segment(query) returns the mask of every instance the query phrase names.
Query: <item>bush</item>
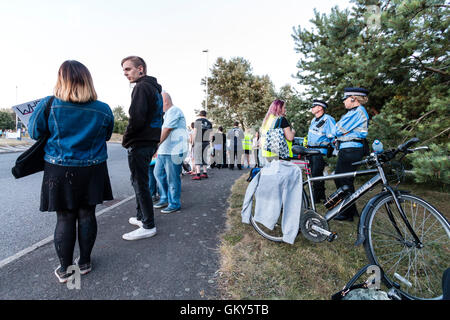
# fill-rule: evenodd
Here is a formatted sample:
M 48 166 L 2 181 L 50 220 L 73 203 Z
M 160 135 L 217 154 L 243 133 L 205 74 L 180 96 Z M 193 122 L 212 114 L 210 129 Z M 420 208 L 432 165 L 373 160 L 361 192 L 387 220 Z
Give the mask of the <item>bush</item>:
M 116 120 L 114 123 L 114 127 L 113 132 L 116 133 L 120 134 L 124 134 L 128 124 L 128 121 L 126 120 Z
M 414 167 L 415 179 L 416 183 L 429 183 L 441 185 L 448 188 L 450 185 L 450 161 L 449 157 L 450 151 L 450 142 L 445 145 L 440 145 L 434 144 L 430 145 L 430 152 L 419 152 L 415 153 L 410 156 L 413 167 Z
M 4 111 L 0 111 L 0 129 L 4 130 L 5 129 L 15 129 L 15 121 L 14 114 L 10 112 Z

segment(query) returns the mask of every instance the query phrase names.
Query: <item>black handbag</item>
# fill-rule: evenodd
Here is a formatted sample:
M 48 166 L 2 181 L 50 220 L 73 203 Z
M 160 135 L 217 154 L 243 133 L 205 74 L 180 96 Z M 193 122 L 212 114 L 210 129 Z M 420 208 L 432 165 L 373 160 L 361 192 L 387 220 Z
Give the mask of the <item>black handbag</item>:
M 44 148 L 50 135 L 48 130 L 47 133 L 39 138 L 33 145 L 19 156 L 16 160 L 15 165 L 11 170 L 13 175 L 16 179 L 30 175 L 44 170 L 45 161 L 44 160 L 44 154 L 45 156 Z M 49 117 L 50 109 L 54 99 L 53 95 L 49 100 L 49 101 L 45 108 L 44 112 L 45 118 L 47 122 Z

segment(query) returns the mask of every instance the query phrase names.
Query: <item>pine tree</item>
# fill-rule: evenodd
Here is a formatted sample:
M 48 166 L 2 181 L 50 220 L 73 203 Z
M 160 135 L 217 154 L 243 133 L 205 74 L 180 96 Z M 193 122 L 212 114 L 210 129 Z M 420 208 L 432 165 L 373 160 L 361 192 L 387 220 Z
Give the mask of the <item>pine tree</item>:
M 386 147 L 394 147 L 412 137 L 420 138 L 422 144 L 434 144 L 443 150 L 448 150 L 445 146 L 450 136 L 449 86 L 450 82 L 449 36 L 450 8 L 443 0 L 393 0 L 373 1 L 353 0 L 354 5 L 351 9 L 341 10 L 334 8 L 329 15 L 317 13 L 311 21 L 314 25 L 313 30 L 306 30 L 299 27 L 294 29 L 295 50 L 300 54 L 297 77 L 300 83 L 309 87 L 305 95 L 309 97 L 322 96 L 329 102 L 330 107 L 328 111 L 338 120 L 345 111 L 340 100 L 344 87 L 361 86 L 370 90 L 369 103 L 365 106 L 372 117 L 369 128 L 369 140 L 376 138 L 381 139 Z M 429 156 L 433 160 L 433 154 L 442 161 L 449 161 L 447 152 L 446 160 L 441 157 L 435 146 Z M 433 181 L 443 183 L 434 175 Z M 444 173 L 438 177 L 449 176 Z M 412 160 L 419 155 L 412 155 Z M 416 171 L 423 169 L 414 167 Z

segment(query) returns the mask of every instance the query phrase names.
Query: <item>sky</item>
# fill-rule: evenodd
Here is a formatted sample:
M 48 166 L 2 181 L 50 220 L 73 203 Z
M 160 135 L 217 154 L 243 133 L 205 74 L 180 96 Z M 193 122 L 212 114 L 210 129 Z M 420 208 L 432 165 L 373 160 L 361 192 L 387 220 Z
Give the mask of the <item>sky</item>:
M 205 87 L 200 83 L 219 56 L 228 60 L 234 57 L 242 57 L 250 62 L 254 75 L 269 75 L 277 90 L 287 83 L 300 90 L 300 86 L 293 77 L 297 70 L 296 66 L 299 56 L 294 50 L 293 27 L 312 28 L 313 9 L 328 14 L 334 5 L 342 9 L 352 6 L 348 0 L 320 0 L 312 1 L 290 0 L 127 0 L 13 0 L 0 0 L 0 60 L 2 64 L 0 75 L 0 108 L 9 108 L 14 105 L 38 99 L 52 94 L 59 66 L 66 60 L 78 60 L 90 70 L 99 99 L 113 108 L 121 104 L 127 113 L 132 89 L 124 75 L 120 63 L 123 57 L 137 55 L 143 58 L 148 66 L 148 75 L 156 77 L 164 90 L 170 94 L 174 104 L 183 110 L 188 124 L 195 119 L 195 110 L 200 110 L 205 96 Z

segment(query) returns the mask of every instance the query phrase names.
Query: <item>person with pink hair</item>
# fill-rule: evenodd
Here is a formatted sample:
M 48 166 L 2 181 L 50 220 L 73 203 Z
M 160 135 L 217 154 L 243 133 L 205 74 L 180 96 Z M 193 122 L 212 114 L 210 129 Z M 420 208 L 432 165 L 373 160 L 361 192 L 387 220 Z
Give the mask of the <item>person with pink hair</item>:
M 264 119 L 260 130 L 261 136 L 262 155 L 267 161 L 271 161 L 275 159 L 279 159 L 278 154 L 265 150 L 264 151 L 265 140 L 265 136 L 268 130 L 274 127 L 278 128 L 279 127 L 283 129 L 284 134 L 287 144 L 289 148 L 289 156 L 292 157 L 292 143 L 294 139 L 295 135 L 295 130 L 291 126 L 289 122 L 286 118 L 286 104 L 284 100 L 277 99 L 272 102 L 266 115 Z

